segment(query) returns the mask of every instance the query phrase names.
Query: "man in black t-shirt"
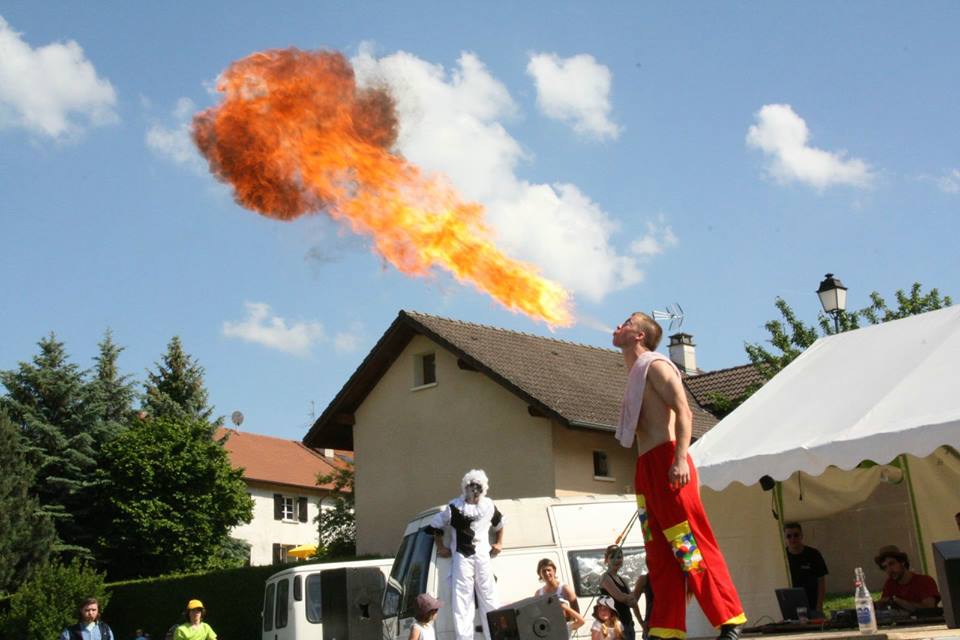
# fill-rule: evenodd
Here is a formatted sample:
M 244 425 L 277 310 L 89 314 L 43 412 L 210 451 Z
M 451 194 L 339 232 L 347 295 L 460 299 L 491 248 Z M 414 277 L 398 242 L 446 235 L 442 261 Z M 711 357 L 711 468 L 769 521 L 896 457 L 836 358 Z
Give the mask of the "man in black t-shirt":
M 809 607 L 814 611 L 822 612 L 825 592 L 825 577 L 829 572 L 821 554 L 817 549 L 804 545 L 801 525 L 797 522 L 788 522 L 783 527 L 790 570 L 792 586 L 803 588 L 806 593 Z

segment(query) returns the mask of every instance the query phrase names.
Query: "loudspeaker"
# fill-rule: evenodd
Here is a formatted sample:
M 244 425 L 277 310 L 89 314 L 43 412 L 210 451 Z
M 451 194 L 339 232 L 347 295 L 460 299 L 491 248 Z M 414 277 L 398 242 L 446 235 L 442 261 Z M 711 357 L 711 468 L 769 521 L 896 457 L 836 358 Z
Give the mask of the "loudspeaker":
M 569 636 L 559 599 L 553 593 L 524 599 L 488 613 L 487 618 L 492 640 L 567 640 Z
M 324 640 L 380 640 L 382 623 L 381 601 L 385 586 L 385 578 L 378 567 L 354 567 L 323 570 L 321 574 L 321 614 Z
M 937 574 L 937 580 L 941 596 L 945 621 L 948 628 L 960 628 L 960 540 L 948 541 L 936 542 L 932 544 Z

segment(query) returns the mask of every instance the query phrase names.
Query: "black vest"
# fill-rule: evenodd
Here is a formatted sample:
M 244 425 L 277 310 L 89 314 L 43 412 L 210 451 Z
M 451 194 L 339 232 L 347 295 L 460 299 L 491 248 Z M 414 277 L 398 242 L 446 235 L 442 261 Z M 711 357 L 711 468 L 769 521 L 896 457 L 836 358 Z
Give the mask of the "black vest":
M 82 631 L 84 626 L 79 623 L 68 627 L 68 629 L 70 636 L 70 640 L 83 640 Z M 97 622 L 101 636 L 101 640 L 113 640 L 112 632 L 109 626 L 103 622 Z

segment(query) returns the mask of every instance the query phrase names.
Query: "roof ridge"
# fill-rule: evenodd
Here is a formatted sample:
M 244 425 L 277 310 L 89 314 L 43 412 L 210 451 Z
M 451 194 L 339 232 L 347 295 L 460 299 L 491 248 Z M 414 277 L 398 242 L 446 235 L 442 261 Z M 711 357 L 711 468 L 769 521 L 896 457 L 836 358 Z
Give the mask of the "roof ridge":
M 258 438 L 264 438 L 302 445 L 302 441 L 276 436 L 257 433 L 249 431 L 244 431 L 222 425 L 217 428 L 219 428 L 229 432 L 232 434 L 252 436 Z
M 543 336 L 531 333 L 471 322 L 415 311 L 409 311 L 401 308 L 401 312 L 415 320 L 419 316 L 467 326 L 476 327 L 516 335 L 520 335 L 557 343 L 600 351 L 619 355 L 618 351 L 614 349 L 601 347 L 552 337 Z
M 696 374 L 688 375 L 687 379 L 695 378 L 696 379 L 727 372 L 737 369 L 754 368 L 757 366 L 752 363 L 747 363 L 742 365 L 738 365 L 721 369 L 706 371 Z

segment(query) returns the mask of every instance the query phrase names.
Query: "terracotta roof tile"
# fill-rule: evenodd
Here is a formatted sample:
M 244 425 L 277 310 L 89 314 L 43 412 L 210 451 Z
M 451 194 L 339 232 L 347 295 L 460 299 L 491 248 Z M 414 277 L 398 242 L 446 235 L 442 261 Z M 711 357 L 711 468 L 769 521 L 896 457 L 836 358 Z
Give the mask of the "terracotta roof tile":
M 312 488 L 332 488 L 328 485 L 318 486 L 315 480 L 319 474 L 330 474 L 335 467 L 341 467 L 345 464 L 343 458 L 352 459 L 351 452 L 336 451 L 334 459 L 330 460 L 314 450 L 295 440 L 290 440 L 219 427 L 214 434 L 217 441 L 226 436 L 225 448 L 229 455 L 233 468 L 244 468 L 243 478 L 248 480 Z

